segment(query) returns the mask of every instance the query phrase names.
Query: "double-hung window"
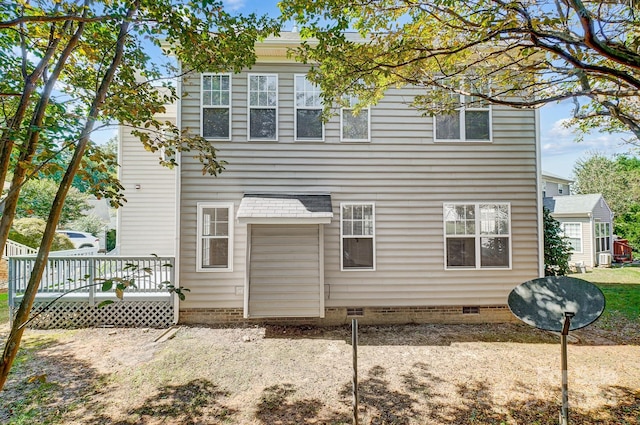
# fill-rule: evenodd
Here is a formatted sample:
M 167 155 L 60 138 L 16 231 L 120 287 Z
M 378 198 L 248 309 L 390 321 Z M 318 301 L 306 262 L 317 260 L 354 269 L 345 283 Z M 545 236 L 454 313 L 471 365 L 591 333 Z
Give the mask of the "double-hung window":
M 249 140 L 277 141 L 278 137 L 278 78 L 276 74 L 248 74 L 248 124 Z
M 230 140 L 231 113 L 231 76 L 227 74 L 203 74 L 201 78 L 201 104 L 202 136 L 207 139 Z
M 358 98 L 354 96 L 348 96 L 347 101 L 349 106 L 341 108 L 341 141 L 360 142 L 365 142 L 370 141 L 370 108 L 364 108 L 360 110 L 358 114 L 354 115 L 354 108 L 358 101 Z
M 341 265 L 342 270 L 375 270 L 375 207 L 373 203 L 341 203 Z
M 233 230 L 233 203 L 198 203 L 197 208 L 197 271 L 232 271 Z
M 450 269 L 468 268 L 473 269 L 496 268 L 511 268 L 511 262 L 510 205 L 506 203 L 458 203 L 454 204 L 444 204 L 445 252 L 445 268 Z
M 596 247 L 596 252 L 609 252 L 611 248 L 611 232 L 610 223 L 606 222 L 596 222 L 595 225 Z
M 448 114 L 438 115 L 434 117 L 435 132 L 435 141 L 478 141 L 482 142 L 491 141 L 492 124 L 491 113 L 491 107 L 487 102 L 476 96 L 466 96 L 451 92 L 449 95 L 449 102 L 453 105 L 459 105 L 454 111 Z M 489 89 L 483 89 L 484 92 Z
M 563 235 L 569 243 L 572 248 L 573 248 L 573 252 L 582 253 L 582 223 L 577 222 L 575 223 L 568 222 L 564 223 L 561 223 L 561 227 Z
M 295 75 L 295 140 L 323 140 L 324 136 L 324 132 L 322 120 L 322 104 L 321 93 L 319 87 L 307 80 L 306 75 Z

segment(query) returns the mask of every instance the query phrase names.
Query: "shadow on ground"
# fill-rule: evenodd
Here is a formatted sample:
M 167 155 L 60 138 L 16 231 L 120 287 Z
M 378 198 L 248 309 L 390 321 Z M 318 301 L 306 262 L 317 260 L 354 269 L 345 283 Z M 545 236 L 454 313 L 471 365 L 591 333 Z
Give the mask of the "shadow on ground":
M 350 424 L 352 411 L 352 385 L 347 381 L 339 387 L 340 403 L 331 406 L 319 398 L 300 397 L 298 388 L 294 384 L 284 383 L 265 387 L 257 400 L 243 407 L 241 412 L 227 406 L 227 400 L 233 396 L 209 380 L 198 379 L 179 385 L 164 385 L 138 405 L 130 405 L 128 400 L 113 401 L 109 397 L 108 376 L 100 374 L 88 364 L 73 357 L 56 355 L 39 355 L 37 362 L 19 364 L 16 376 L 3 392 L 0 404 L 0 423 L 116 425 L 195 424 L 261 424 L 265 425 Z M 491 383 L 471 380 L 463 385 L 455 386 L 444 377 L 438 377 L 426 363 L 415 363 L 402 378 L 400 385 L 392 386 L 386 369 L 379 365 L 362 372 L 359 388 L 360 425 L 406 425 L 418 423 L 437 425 L 503 425 L 554 425 L 558 423 L 560 389 L 552 389 L 558 397 L 540 398 L 536 389 L 519 382 L 521 399 L 506 402 L 495 399 L 495 390 Z M 608 404 L 595 410 L 571 409 L 571 423 L 578 425 L 640 425 L 640 390 L 609 385 L 600 389 Z M 121 409 L 116 417 L 105 413 L 112 410 L 114 404 Z M 453 389 L 452 393 L 442 393 L 445 386 Z
M 448 346 L 452 344 L 466 342 L 502 342 L 525 343 L 559 343 L 559 337 L 548 332 L 542 331 L 521 323 L 501 323 L 497 324 L 418 324 L 396 325 L 361 325 L 358 330 L 359 338 L 359 345 L 365 346 L 369 345 L 382 346 L 388 345 L 399 346 Z M 351 325 L 346 325 L 339 327 L 286 326 L 266 325 L 264 338 L 311 339 L 324 339 L 343 340 L 350 343 L 351 339 Z

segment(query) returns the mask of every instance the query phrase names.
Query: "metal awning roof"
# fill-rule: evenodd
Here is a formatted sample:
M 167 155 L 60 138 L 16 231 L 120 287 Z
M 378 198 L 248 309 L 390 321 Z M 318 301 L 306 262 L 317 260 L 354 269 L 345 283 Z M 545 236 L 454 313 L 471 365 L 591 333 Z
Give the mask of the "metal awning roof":
M 330 194 L 245 194 L 240 204 L 236 217 L 239 223 L 255 224 L 329 224 L 333 216 Z

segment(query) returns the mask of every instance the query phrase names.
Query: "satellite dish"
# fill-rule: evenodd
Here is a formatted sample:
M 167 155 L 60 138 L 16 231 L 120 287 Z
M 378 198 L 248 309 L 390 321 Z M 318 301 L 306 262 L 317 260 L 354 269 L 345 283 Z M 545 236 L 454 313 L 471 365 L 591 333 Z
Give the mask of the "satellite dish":
M 552 276 L 531 280 L 521 284 L 512 290 L 508 298 L 508 305 L 513 314 L 525 323 L 543 330 L 561 332 L 562 406 L 559 418 L 561 425 L 569 425 L 567 346 L 567 336 L 569 331 L 582 328 L 592 323 L 600 317 L 605 307 L 605 297 L 599 288 L 591 283 L 580 279 L 563 276 Z
M 509 295 L 508 300 L 509 307 L 513 314 L 525 323 L 543 330 L 562 332 L 564 325 L 566 313 L 573 313 L 570 322 L 569 331 L 582 328 L 592 323 L 600 317 L 605 307 L 605 297 L 599 288 L 591 283 L 581 279 L 562 276 L 549 276 L 528 281 L 514 288 Z

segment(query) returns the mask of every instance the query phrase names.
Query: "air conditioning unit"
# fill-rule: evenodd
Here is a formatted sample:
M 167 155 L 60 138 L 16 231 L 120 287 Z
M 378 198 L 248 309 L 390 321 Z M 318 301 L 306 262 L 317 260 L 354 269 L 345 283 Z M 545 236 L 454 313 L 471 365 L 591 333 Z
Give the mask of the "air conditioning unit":
M 612 257 L 611 253 L 605 252 L 599 254 L 599 260 L 598 262 L 600 267 L 611 267 L 612 261 Z

